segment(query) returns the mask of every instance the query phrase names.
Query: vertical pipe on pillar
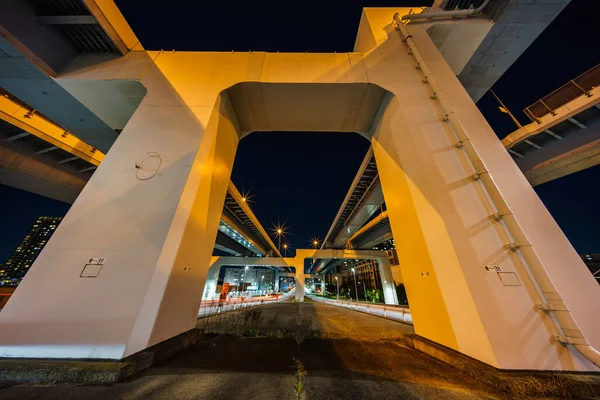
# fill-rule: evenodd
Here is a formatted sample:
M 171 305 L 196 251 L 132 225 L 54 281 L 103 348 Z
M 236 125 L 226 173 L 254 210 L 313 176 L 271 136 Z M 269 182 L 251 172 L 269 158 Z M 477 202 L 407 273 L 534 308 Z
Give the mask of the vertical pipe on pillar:
M 406 43 L 424 77 L 424 82 L 428 84 L 432 92 L 432 99 L 437 100 L 445 119 L 450 125 L 458 140 L 456 147 L 463 150 L 474 171 L 473 179 L 481 183 L 487 194 L 489 202 L 498 211 L 492 216 L 500 222 L 514 242 L 506 245 L 507 251 L 520 252 L 523 266 L 527 277 L 536 289 L 532 294 L 535 299 L 537 307 L 550 315 L 554 325 L 555 334 L 551 337 L 564 345 L 571 345 L 593 364 L 600 368 L 600 352 L 591 345 L 579 328 L 542 264 L 537 254 L 528 240 L 520 225 L 472 143 L 469 136 L 455 113 L 445 100 L 444 96 L 435 79 L 419 52 L 409 32 L 397 13 L 393 18 L 397 28 L 402 36 L 402 41 Z

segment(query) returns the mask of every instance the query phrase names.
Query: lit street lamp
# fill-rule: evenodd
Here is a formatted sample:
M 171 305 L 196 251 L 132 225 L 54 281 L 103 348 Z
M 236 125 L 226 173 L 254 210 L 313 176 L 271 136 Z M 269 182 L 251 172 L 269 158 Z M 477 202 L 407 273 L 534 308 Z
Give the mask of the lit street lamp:
M 337 289 L 337 299 L 339 302 L 339 281 L 337 276 L 335 277 Z
M 320 242 L 319 238 L 315 237 L 311 237 L 311 244 L 315 249 L 319 246 Z
M 354 283 L 355 287 L 356 299 L 357 303 L 359 301 L 358 298 L 357 284 L 356 277 L 355 268 L 353 268 L 351 269 L 354 277 Z
M 287 251 L 288 247 L 289 247 L 287 243 L 284 243 L 283 247 L 284 251 L 284 257 L 287 257 Z
M 281 246 L 281 239 L 283 235 L 284 239 L 287 232 L 287 229 L 284 224 L 277 223 L 279 224 L 275 225 L 274 224 L 273 230 L 274 234 L 278 237 L 278 247 L 277 249 L 280 253 L 282 249 Z

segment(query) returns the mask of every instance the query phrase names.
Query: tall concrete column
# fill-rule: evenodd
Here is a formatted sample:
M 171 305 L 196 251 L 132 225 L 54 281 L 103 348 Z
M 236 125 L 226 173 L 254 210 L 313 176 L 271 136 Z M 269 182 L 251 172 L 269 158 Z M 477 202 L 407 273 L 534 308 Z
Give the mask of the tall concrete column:
M 280 273 L 276 272 L 275 274 L 274 291 L 275 293 L 279 293 L 280 289 Z
M 548 315 L 536 306 L 537 299 L 528 269 L 519 253 L 510 249 L 515 239 L 508 236 L 505 224 L 492 218 L 497 211 L 440 107 L 413 55 L 393 31 L 379 49 L 363 59 L 372 81 L 390 90 L 372 133 L 372 143 L 416 331 L 420 335 L 500 368 L 597 370 L 594 366 L 579 353 L 551 339 L 557 332 Z M 581 329 L 598 349 L 600 338 L 593 328 L 600 326 L 600 317 L 592 314 L 588 298 L 598 298 L 600 294 L 583 263 L 502 145 L 437 49 L 423 26 L 415 24 L 406 26 L 441 90 L 440 94 L 452 107 L 452 112 L 461 122 L 481 160 L 476 163 L 493 181 L 550 277 L 554 281 Z M 396 52 L 393 76 L 402 76 L 402 85 L 392 81 L 392 75 L 381 64 L 384 55 Z
M 295 273 L 295 300 L 299 302 L 303 302 L 305 295 L 305 280 L 304 263 L 304 259 L 294 259 Z
M 238 132 L 226 98 L 219 97 L 208 107 L 191 106 L 183 100 L 158 70 L 150 69 L 142 80 L 149 93 L 88 183 L 0 316 L 2 331 L 0 339 L 0 357 L 104 358 L 119 359 L 184 332 L 194 327 L 211 256 L 238 140 Z
M 383 257 L 376 260 L 378 265 L 382 288 L 383 288 L 384 300 L 386 304 L 399 305 L 397 294 L 394 283 L 391 269 L 388 257 Z
M 220 271 L 222 265 L 220 261 L 220 257 L 212 257 L 211 259 L 209 268 L 207 274 L 206 282 L 204 286 L 203 295 L 202 300 L 209 300 L 215 297 L 216 293 L 216 289 L 218 281 L 218 278 Z

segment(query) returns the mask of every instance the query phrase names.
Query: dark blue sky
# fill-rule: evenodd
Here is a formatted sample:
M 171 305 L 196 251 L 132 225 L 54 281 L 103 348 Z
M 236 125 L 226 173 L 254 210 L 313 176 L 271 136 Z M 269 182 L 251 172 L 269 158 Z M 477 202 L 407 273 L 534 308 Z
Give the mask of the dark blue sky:
M 279 6 L 264 6 L 257 2 L 191 2 L 187 0 L 169 0 L 170 7 L 164 7 L 164 1 L 146 1 L 141 8 L 139 0 L 115 0 L 146 49 L 237 51 L 259 50 L 272 51 L 348 52 L 352 50 L 362 8 L 366 6 L 416 6 L 427 2 L 397 0 L 393 1 L 345 1 L 343 6 L 326 5 L 324 1 L 295 3 L 281 2 Z M 252 134 L 240 142 L 232 179 L 239 189 L 250 190 L 255 195 L 252 207 L 265 228 L 271 228 L 271 222 L 287 221 L 292 234 L 289 239 L 293 248 L 306 247 L 312 234 L 324 238 L 368 146 L 368 142 L 356 134 L 326 133 L 262 133 Z M 494 90 L 523 123 L 529 122 L 520 110 L 600 62 L 598 50 L 592 44 L 600 32 L 587 0 L 572 0 L 570 4 L 494 86 Z M 600 194 L 600 166 L 536 187 L 536 191 L 573 244 L 579 252 L 600 252 L 598 228 L 600 221 L 597 205 Z M 69 205 L 0 185 L 0 262 L 4 261 L 16 246 L 39 215 L 65 215 Z M 492 96 L 488 94 L 477 105 L 501 139 L 516 127 L 505 114 L 500 113 Z

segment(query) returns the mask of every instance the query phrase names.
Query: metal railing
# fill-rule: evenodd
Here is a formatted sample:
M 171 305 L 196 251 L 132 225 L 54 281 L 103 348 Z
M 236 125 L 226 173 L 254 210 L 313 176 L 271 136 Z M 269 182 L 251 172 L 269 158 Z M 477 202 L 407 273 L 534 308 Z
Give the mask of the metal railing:
M 583 95 L 591 97 L 590 91 L 600 84 L 600 64 L 599 64 L 570 81 L 556 90 L 537 101 L 523 110 L 526 115 L 530 118 L 532 122 L 539 122 L 539 118 L 549 114 L 556 115 L 555 110 L 569 102 Z
M 225 312 L 238 310 L 246 308 L 279 302 L 290 297 L 279 296 L 278 298 L 272 297 L 262 297 L 238 298 L 230 298 L 225 301 L 215 300 L 202 300 L 198 314 L 198 318 L 200 318 Z
M 323 304 L 332 305 L 370 314 L 410 324 L 413 323 L 410 309 L 400 306 L 395 305 L 373 304 L 365 302 L 352 302 L 330 299 L 317 296 L 309 296 L 311 300 L 313 300 Z
M 460 10 L 464 9 L 477 8 L 481 6 L 485 0 L 445 0 L 441 5 L 442 10 Z

